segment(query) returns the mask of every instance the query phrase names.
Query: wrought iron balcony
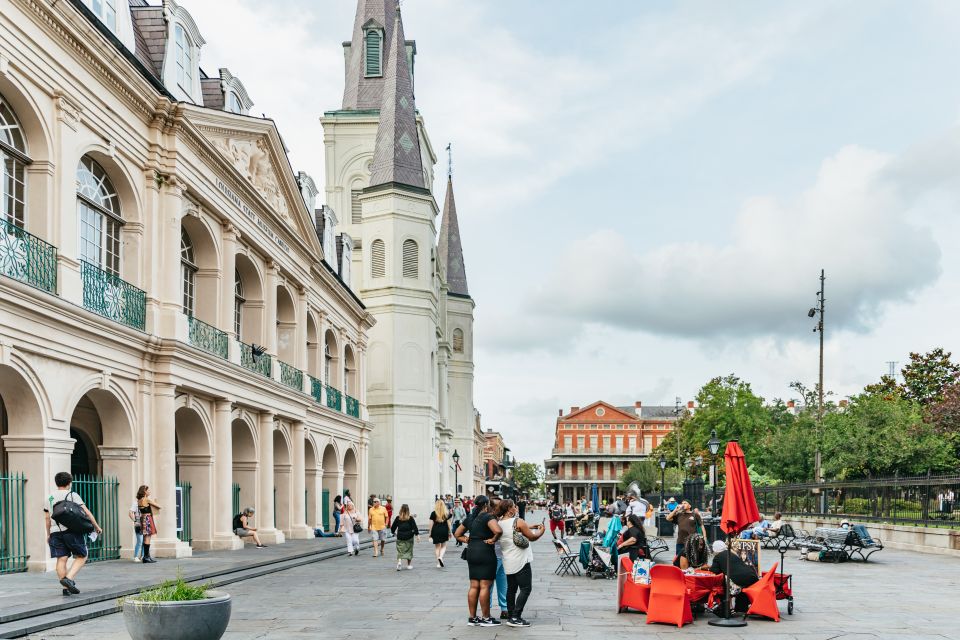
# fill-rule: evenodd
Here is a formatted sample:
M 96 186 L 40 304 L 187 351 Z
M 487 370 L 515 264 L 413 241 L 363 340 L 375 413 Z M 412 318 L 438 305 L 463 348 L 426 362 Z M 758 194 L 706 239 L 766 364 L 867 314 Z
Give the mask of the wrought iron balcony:
M 57 272 L 57 249 L 51 245 L 11 223 L 6 218 L 0 217 L 0 274 L 26 283 L 39 289 L 56 294 Z
M 272 357 L 265 353 L 255 358 L 253 354 L 252 347 L 246 343 L 240 342 L 241 365 L 249 370 L 256 372 L 268 378 L 272 376 Z
M 282 361 L 278 360 L 280 371 L 281 383 L 297 390 L 302 391 L 303 385 L 303 372 L 300 370 Z
M 333 409 L 340 411 L 342 410 L 342 395 L 340 391 L 329 385 L 326 386 L 327 394 L 327 407 Z
M 345 396 L 346 404 L 346 413 L 351 416 L 355 418 L 360 418 L 360 405 L 358 400 L 348 395 Z
M 189 330 L 189 343 L 194 346 L 224 359 L 228 359 L 228 337 L 226 333 L 192 316 L 188 316 Z
M 319 380 L 313 376 L 309 376 L 310 381 L 311 385 L 311 395 L 318 404 L 322 404 L 322 395 L 323 383 Z
M 145 292 L 120 278 L 86 261 L 81 261 L 81 273 L 83 285 L 83 303 L 85 308 L 98 314 L 141 331 L 145 331 Z

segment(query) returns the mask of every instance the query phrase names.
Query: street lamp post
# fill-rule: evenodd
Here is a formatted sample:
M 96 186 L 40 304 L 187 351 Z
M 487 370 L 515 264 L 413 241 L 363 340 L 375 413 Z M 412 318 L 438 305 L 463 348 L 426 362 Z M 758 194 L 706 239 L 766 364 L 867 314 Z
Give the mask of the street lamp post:
M 717 517 L 716 509 L 717 493 L 717 481 L 718 471 L 716 459 L 721 443 L 717 436 L 715 428 L 711 433 L 711 437 L 707 444 L 709 450 L 712 457 L 712 462 L 713 488 L 711 510 L 711 514 L 715 517 Z
M 663 518 L 662 513 L 665 508 L 665 468 L 667 464 L 666 458 L 661 454 L 658 461 L 661 471 L 661 481 L 660 485 L 661 489 L 660 494 L 660 501 L 657 526 L 657 535 L 661 535 L 661 528 L 659 520 Z
M 460 456 L 455 448 L 455 450 L 452 455 L 452 459 L 454 463 L 455 480 L 454 495 L 455 498 L 460 495 L 458 480 L 459 460 Z
M 817 425 L 815 459 L 815 482 L 822 482 L 820 440 L 822 432 L 824 385 L 824 319 L 825 299 L 824 295 L 825 283 L 825 272 L 822 268 L 820 278 L 820 288 L 817 292 L 817 307 L 811 308 L 808 312 L 808 317 L 813 318 L 819 314 L 819 319 L 813 331 L 819 333 L 819 367 L 818 386 Z

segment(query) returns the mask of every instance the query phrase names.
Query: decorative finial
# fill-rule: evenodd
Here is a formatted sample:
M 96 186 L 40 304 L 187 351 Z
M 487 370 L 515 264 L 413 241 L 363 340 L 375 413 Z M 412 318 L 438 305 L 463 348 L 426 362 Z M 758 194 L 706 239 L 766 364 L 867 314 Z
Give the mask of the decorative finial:
M 452 171 L 453 167 L 452 162 L 452 143 L 448 143 L 446 150 L 448 154 L 448 178 L 452 178 Z

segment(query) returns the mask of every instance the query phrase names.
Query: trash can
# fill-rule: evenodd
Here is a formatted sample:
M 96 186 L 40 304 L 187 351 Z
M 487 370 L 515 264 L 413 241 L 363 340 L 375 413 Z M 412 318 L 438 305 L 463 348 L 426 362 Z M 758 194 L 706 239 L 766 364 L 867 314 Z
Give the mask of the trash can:
M 666 513 L 657 513 L 657 535 L 661 537 L 672 537 L 674 534 L 674 522 L 666 520 Z
M 717 540 L 725 540 L 725 535 L 720 527 L 720 518 L 704 518 L 704 527 L 708 545 L 712 545 L 713 542 Z

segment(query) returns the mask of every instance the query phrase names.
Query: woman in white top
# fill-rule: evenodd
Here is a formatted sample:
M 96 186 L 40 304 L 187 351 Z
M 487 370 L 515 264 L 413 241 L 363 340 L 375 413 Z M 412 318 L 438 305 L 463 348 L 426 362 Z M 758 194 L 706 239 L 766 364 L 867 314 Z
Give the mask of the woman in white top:
M 514 532 L 518 531 L 529 541 L 537 541 L 545 532 L 544 522 L 531 526 L 518 517 L 519 509 L 512 500 L 506 499 L 498 504 L 496 514 L 503 533 L 500 539 L 503 567 L 507 577 L 508 586 L 507 593 L 508 615 L 507 626 L 526 627 L 531 626 L 522 616 L 523 610 L 532 589 L 532 565 L 533 554 L 529 544 L 525 547 L 518 547 L 514 542 Z
M 341 516 L 339 524 L 340 528 L 339 531 L 346 540 L 347 544 L 347 554 L 355 556 L 359 554 L 359 534 L 353 529 L 356 523 L 361 524 L 360 528 L 362 531 L 362 522 L 360 516 L 356 511 L 352 501 L 348 502 L 344 501 L 344 511 Z

